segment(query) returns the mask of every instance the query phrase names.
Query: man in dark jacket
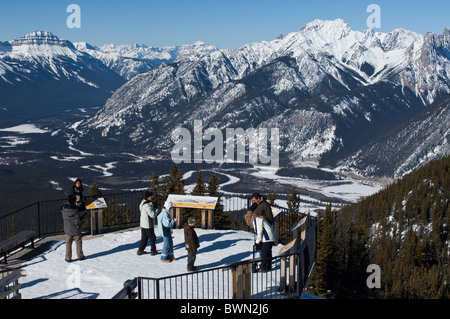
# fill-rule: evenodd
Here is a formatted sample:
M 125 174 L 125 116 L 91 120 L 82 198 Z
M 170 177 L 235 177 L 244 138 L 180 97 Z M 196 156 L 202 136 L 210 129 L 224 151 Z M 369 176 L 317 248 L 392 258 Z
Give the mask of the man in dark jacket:
M 198 268 L 194 266 L 194 265 L 196 258 L 197 249 L 200 247 L 198 237 L 194 229 L 196 222 L 195 218 L 191 217 L 189 218 L 188 219 L 188 223 L 183 226 L 184 230 L 185 240 L 185 247 L 188 252 L 188 260 L 187 271 L 194 271 Z
M 255 215 L 263 217 L 272 225 L 273 223 L 273 215 L 271 207 L 267 202 L 265 196 L 261 195 L 255 192 L 252 196 L 252 202 L 257 204 L 257 205 L 254 209 L 254 211 Z
M 72 258 L 72 244 L 75 240 L 78 260 L 82 260 L 85 259 L 82 248 L 82 220 L 83 216 L 86 211 L 84 205 L 78 206 L 76 204 L 76 195 L 69 195 L 67 203 L 63 205 L 62 209 L 62 213 L 63 221 L 66 243 L 66 256 L 65 258 L 66 262 L 71 262 Z

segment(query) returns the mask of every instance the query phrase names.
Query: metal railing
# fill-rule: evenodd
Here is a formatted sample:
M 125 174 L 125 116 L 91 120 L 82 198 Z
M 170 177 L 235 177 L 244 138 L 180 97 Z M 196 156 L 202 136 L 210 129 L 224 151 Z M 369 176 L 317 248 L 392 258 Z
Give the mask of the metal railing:
M 63 222 L 61 212 L 61 208 L 67 199 L 58 199 L 37 202 L 0 217 L 0 242 L 5 240 L 24 230 L 32 230 L 36 232 L 38 238 L 40 238 L 63 233 Z M 144 195 L 144 191 L 136 191 L 101 195 L 105 198 L 109 207 L 103 213 L 103 228 L 120 228 L 137 226 L 140 220 L 139 205 Z M 244 213 L 248 208 L 250 204 L 250 197 L 245 195 L 218 194 L 222 211 L 235 213 L 239 212 Z M 289 211 L 288 209 L 279 207 L 282 212 L 277 220 L 276 231 L 280 242 L 284 243 L 290 237 L 286 231 L 298 220 L 299 216 L 298 212 Z M 90 230 L 89 218 L 87 218 L 83 229 L 86 231 Z M 87 197 L 88 204 L 92 197 Z
M 196 272 L 161 278 L 151 278 L 139 277 L 132 280 L 115 296 L 119 298 L 136 294 L 142 299 L 197 298 L 215 298 L 226 299 L 235 297 L 237 280 L 239 271 L 244 272 L 249 276 L 245 281 L 246 285 L 251 282 L 251 290 L 247 288 L 246 297 L 257 298 L 282 298 L 299 297 L 306 284 L 316 260 L 316 221 L 315 217 L 309 217 L 307 224 L 308 234 L 302 238 L 297 238 L 303 242 L 298 250 L 288 255 L 274 257 L 272 261 L 273 270 L 266 273 L 254 273 L 248 270 L 259 260 L 243 261 L 237 264 L 203 270 Z M 0 242 L 24 230 L 34 230 L 39 238 L 57 234 L 63 233 L 63 222 L 60 209 L 67 199 L 54 200 L 37 202 L 0 218 Z M 138 206 L 143 197 L 143 191 L 101 195 L 109 205 L 109 224 L 103 226 L 121 228 L 135 226 L 139 224 L 140 215 Z M 274 229 L 280 243 L 285 244 L 293 239 L 292 227 L 306 215 L 296 211 L 274 205 L 281 211 L 274 220 Z M 222 211 L 245 213 L 250 204 L 250 196 L 240 195 L 219 194 Z M 85 229 L 89 229 L 91 225 L 85 225 Z
M 225 266 L 207 269 L 194 272 L 158 278 L 138 277 L 128 281 L 120 291 L 112 299 L 128 299 L 132 298 L 145 299 L 237 299 L 245 298 L 260 299 L 274 299 L 301 298 L 317 259 L 316 253 L 317 241 L 317 219 L 310 217 L 311 221 L 306 235 L 297 251 L 272 258 L 272 270 L 265 272 L 253 271 L 255 265 L 259 263 L 260 259 L 245 260 L 240 262 Z
M 40 238 L 62 233 L 63 231 L 63 222 L 61 212 L 61 208 L 67 199 L 57 199 L 37 202 L 0 217 L 0 241 L 3 241 L 16 234 L 24 230 L 34 230 L 39 238 Z M 108 227 L 132 226 L 138 224 L 139 220 L 139 211 L 138 207 L 143 196 L 143 192 L 128 192 L 124 193 L 119 193 L 102 195 L 108 203 L 115 204 L 110 209 L 111 213 L 117 215 L 121 218 L 114 218 Z M 89 229 L 88 221 L 84 229 Z M 87 202 L 93 198 L 87 197 Z M 127 214 L 127 219 L 123 218 Z

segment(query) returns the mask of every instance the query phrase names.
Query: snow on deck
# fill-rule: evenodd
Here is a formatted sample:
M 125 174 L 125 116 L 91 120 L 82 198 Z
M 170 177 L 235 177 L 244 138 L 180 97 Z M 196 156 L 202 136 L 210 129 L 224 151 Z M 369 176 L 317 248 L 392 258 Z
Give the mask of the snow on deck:
M 20 278 L 22 298 L 27 299 L 108 299 L 115 295 L 122 288 L 125 281 L 139 276 L 155 278 L 186 273 L 187 263 L 187 252 L 184 246 L 184 229 L 175 229 L 173 233 L 174 247 L 174 254 L 177 260 L 168 264 L 163 264 L 160 260 L 160 255 L 152 256 L 148 254 L 138 256 L 137 254 L 141 233 L 139 229 L 107 234 L 87 240 L 83 239 L 83 248 L 86 259 L 82 261 L 76 260 L 76 249 L 73 243 L 73 255 L 74 261 L 70 263 L 65 262 L 65 241 L 57 241 L 44 253 L 23 264 L 22 273 L 26 276 Z M 196 228 L 200 243 L 195 264 L 199 270 L 223 266 L 235 262 L 252 258 L 253 234 L 244 231 L 222 230 L 205 230 Z M 157 235 L 157 247 L 160 252 L 162 248 L 162 238 Z M 273 257 L 277 254 L 282 245 L 272 247 Z M 145 251 L 149 252 L 149 245 Z

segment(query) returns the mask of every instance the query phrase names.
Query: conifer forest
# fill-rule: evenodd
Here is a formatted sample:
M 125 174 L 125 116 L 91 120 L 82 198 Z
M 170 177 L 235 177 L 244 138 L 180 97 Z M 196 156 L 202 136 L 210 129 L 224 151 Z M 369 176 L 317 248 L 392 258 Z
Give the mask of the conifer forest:
M 449 259 L 450 197 L 450 156 L 428 164 L 394 182 L 379 192 L 352 205 L 336 210 L 330 204 L 320 216 L 318 236 L 318 260 L 309 285 L 309 292 L 320 296 L 336 298 L 420 298 L 430 299 L 450 297 L 449 279 L 450 271 Z M 366 282 L 369 275 L 367 267 L 373 264 L 380 266 L 381 288 L 369 288 Z

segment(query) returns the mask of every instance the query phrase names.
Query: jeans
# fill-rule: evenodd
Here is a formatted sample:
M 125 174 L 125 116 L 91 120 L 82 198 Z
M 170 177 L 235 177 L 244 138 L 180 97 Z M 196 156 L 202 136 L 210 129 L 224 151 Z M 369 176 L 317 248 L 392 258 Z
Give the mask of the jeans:
M 163 246 L 161 256 L 161 260 L 170 260 L 174 259 L 173 246 L 173 241 L 172 236 L 164 236 L 163 239 Z
M 191 271 L 195 270 L 194 264 L 196 259 L 196 252 L 194 251 L 188 250 L 187 264 L 187 268 L 190 272 Z

